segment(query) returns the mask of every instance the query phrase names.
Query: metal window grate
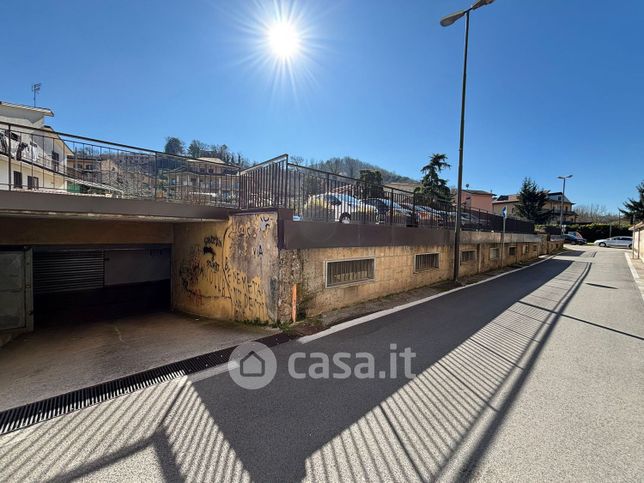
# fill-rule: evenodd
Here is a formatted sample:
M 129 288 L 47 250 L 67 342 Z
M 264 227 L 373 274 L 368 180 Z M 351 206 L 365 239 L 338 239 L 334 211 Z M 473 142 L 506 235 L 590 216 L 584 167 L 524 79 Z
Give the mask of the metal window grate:
M 514 256 L 516 255 L 516 251 L 517 247 L 515 246 L 510 246 L 512 247 L 508 247 L 508 252 L 509 256 Z
M 327 287 L 332 287 L 366 281 L 374 279 L 374 259 L 358 259 L 356 260 L 350 260 L 327 262 L 327 268 L 326 272 L 327 282 Z
M 490 259 L 493 260 L 498 259 L 500 256 L 500 250 L 497 246 L 497 248 L 490 248 Z
M 439 268 L 439 253 L 427 253 L 425 254 L 416 254 L 415 259 L 414 268 L 415 272 L 427 271 L 427 270 Z
M 461 261 L 462 263 L 467 262 L 471 262 L 475 261 L 476 257 L 476 252 L 473 250 L 467 250 L 461 252 Z

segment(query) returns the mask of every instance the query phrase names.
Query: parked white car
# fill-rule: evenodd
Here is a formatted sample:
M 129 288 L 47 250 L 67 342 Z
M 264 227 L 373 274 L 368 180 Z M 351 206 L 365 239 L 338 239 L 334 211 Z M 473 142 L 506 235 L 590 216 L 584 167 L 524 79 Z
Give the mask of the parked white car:
M 337 221 L 341 223 L 348 223 L 372 220 L 377 221 L 377 213 L 376 208 L 354 197 L 347 194 L 326 193 L 323 194 L 311 196 L 303 208 L 303 219 L 308 220 L 314 220 L 327 219 L 327 221 Z
M 602 247 L 611 247 L 632 248 L 632 237 L 624 236 L 619 236 L 617 237 L 613 237 L 606 239 L 602 239 L 594 241 L 594 245 Z

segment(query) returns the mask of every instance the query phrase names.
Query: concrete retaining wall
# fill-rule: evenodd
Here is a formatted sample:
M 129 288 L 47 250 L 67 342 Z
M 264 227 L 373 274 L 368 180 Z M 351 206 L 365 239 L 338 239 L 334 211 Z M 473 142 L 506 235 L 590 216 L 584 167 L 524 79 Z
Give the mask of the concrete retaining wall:
M 298 294 L 296 312 L 302 316 L 314 316 L 326 311 L 451 279 L 453 268 L 453 248 L 448 245 L 428 245 L 422 246 L 367 247 L 285 250 L 280 250 L 280 270 L 282 285 L 281 302 L 279 315 L 282 320 L 288 320 L 293 310 L 288 294 L 292 285 L 296 285 Z M 534 259 L 540 255 L 557 251 L 563 247 L 561 243 L 547 242 L 545 237 L 535 236 L 516 237 L 532 241 L 507 242 L 503 244 L 487 242 L 496 238 L 481 234 L 463 237 L 469 242 L 461 244 L 461 251 L 475 251 L 474 260 L 461 263 L 460 275 L 467 276 Z M 325 268 L 327 262 L 364 258 L 374 258 L 374 280 L 327 288 Z M 439 253 L 439 267 L 415 273 L 414 256 L 422 253 Z M 487 240 L 482 243 L 471 243 L 472 240 Z
M 207 317 L 245 321 L 256 321 L 269 322 L 277 320 L 278 267 L 277 230 L 277 216 L 273 213 L 233 215 L 228 221 L 181 224 L 174 225 L 174 239 L 172 263 L 172 307 L 178 310 Z
M 453 265 L 452 243 L 446 243 L 444 230 L 437 231 L 436 236 L 425 236 L 429 243 L 420 244 L 416 229 L 407 229 L 415 235 L 410 245 L 317 247 L 321 242 L 309 239 L 303 225 L 295 225 L 299 238 L 288 237 L 288 223 L 278 224 L 278 213 L 233 214 L 227 222 L 177 224 L 174 228 L 173 265 L 173 307 L 182 311 L 209 317 L 270 323 L 291 321 L 294 313 L 299 317 L 312 316 L 334 309 L 451 279 Z M 468 276 L 524 261 L 561 249 L 561 243 L 547 242 L 546 236 L 507 234 L 503 245 L 499 233 L 463 232 L 462 251 L 475 251 L 475 259 L 461 264 L 461 276 Z M 374 259 L 374 276 L 372 280 L 333 287 L 327 287 L 326 266 L 328 262 L 363 258 Z M 415 254 L 438 253 L 440 266 L 424 271 L 415 271 Z M 391 229 L 387 227 L 374 227 L 382 229 L 385 241 L 391 242 Z M 307 247 L 291 249 L 283 248 L 290 243 Z M 368 236 L 381 236 L 377 233 Z

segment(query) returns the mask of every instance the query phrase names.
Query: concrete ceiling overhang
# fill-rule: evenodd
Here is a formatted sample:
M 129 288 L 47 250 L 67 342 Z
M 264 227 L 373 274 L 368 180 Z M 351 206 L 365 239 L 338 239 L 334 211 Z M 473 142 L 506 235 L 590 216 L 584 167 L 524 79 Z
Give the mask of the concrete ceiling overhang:
M 144 200 L 47 193 L 15 191 L 0 191 L 0 216 L 22 216 L 48 218 L 61 218 L 119 220 L 149 221 L 154 222 L 164 221 L 173 222 L 194 222 L 220 220 L 225 220 L 231 214 L 240 210 L 230 207 L 218 207 L 185 203 L 149 200 Z

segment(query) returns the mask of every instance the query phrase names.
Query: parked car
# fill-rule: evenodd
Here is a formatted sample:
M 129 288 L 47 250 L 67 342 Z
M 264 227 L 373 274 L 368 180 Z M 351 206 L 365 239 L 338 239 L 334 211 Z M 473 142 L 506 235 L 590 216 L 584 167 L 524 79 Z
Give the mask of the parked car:
M 426 206 L 422 205 L 414 205 L 407 203 L 399 203 L 403 208 L 416 213 L 420 224 L 430 224 L 438 226 L 442 226 L 446 225 L 450 215 L 449 213 Z
M 480 230 L 483 225 L 479 217 L 472 213 L 467 211 L 462 211 L 461 216 L 461 224 L 462 228 L 466 229 L 475 230 Z
M 325 194 L 314 195 L 309 198 L 303 208 L 303 219 L 307 219 L 337 221 L 341 223 L 350 223 L 353 221 L 365 221 L 377 219 L 377 210 L 372 206 L 356 198 L 346 194 L 325 193 Z
M 372 206 L 377 210 L 378 216 L 378 221 L 381 223 L 390 223 L 390 222 L 403 224 L 403 222 L 408 226 L 417 226 L 419 217 L 417 213 L 405 208 L 396 202 L 383 198 L 368 198 L 364 200 L 364 203 Z
M 564 235 L 564 243 L 575 244 L 580 245 L 584 245 L 588 242 L 576 232 L 572 232 Z
M 594 245 L 602 247 L 611 247 L 632 248 L 632 237 L 626 236 L 616 236 L 618 237 L 613 237 L 606 239 L 602 239 L 594 241 Z

